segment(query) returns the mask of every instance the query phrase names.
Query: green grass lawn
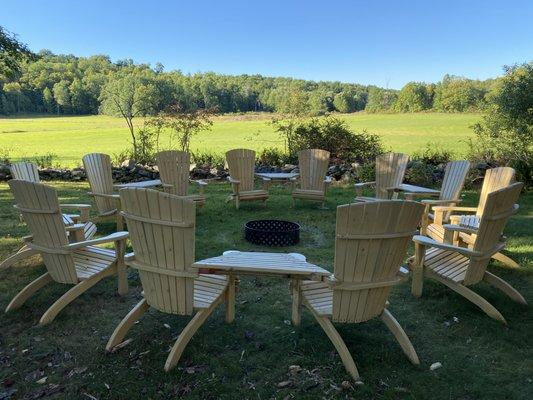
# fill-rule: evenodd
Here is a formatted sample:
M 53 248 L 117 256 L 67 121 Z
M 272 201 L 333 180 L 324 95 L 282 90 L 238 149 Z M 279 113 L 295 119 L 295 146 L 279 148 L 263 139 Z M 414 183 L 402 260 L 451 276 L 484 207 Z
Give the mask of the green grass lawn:
M 44 327 L 35 326 L 41 315 L 53 301 L 66 291 L 67 285 L 52 284 L 38 292 L 20 309 L 0 316 L 0 399 L 7 390 L 16 389 L 15 398 L 36 398 L 54 393 L 57 398 L 82 399 L 180 398 L 203 399 L 324 399 L 334 398 L 395 399 L 531 399 L 533 395 L 532 371 L 533 347 L 533 313 L 531 309 L 514 303 L 502 293 L 484 284 L 479 284 L 476 290 L 502 312 L 509 324 L 504 325 L 490 318 L 466 300 L 440 284 L 426 281 L 423 297 L 418 299 L 411 297 L 408 283 L 397 286 L 392 291 L 389 308 L 407 332 L 421 360 L 421 366 L 411 365 L 390 333 L 379 320 L 356 325 L 337 325 L 358 366 L 365 385 L 351 390 L 340 390 L 341 383 L 349 377 L 332 345 L 308 311 L 303 312 L 302 326 L 296 329 L 289 324 L 291 304 L 287 280 L 270 278 L 243 278 L 238 291 L 235 323 L 225 324 L 223 305 L 213 314 L 189 343 L 177 368 L 168 373 L 162 371 L 170 347 L 189 319 L 150 311 L 127 334 L 133 341 L 115 354 L 105 355 L 104 347 L 115 326 L 141 297 L 137 272 L 129 271 L 130 292 L 122 298 L 116 295 L 116 280 L 112 278 L 102 281 L 62 311 L 53 323 Z M 292 210 L 288 190 L 274 187 L 266 206 L 246 202 L 239 211 L 223 201 L 231 189 L 227 184 L 212 184 L 207 189 L 207 205 L 197 213 L 196 258 L 212 257 L 228 249 L 267 250 L 247 243 L 243 238 L 243 222 L 256 218 L 286 218 L 300 223 L 302 227 L 301 243 L 293 248 L 275 250 L 304 253 L 311 262 L 332 270 L 334 251 L 335 207 L 352 199 L 353 189 L 336 185 L 330 190 L 326 211 L 311 203 L 300 203 Z M 506 231 L 509 238 L 508 253 L 524 267 L 519 270 L 509 270 L 494 262 L 489 269 L 518 289 L 530 303 L 533 299 L 533 193 L 521 195 L 519 214 L 511 218 Z M 0 184 L 0 259 L 17 249 L 26 230 L 12 206 L 12 197 L 6 184 Z M 4 309 L 15 293 L 46 270 L 37 258 L 0 273 L 0 309 Z M 58 189 L 63 202 L 89 202 L 86 183 L 51 183 Z M 477 194 L 467 191 L 464 205 L 476 204 Z M 303 371 L 294 376 L 289 375 L 290 365 L 300 365 Z M 99 225 L 101 235 L 111 232 L 112 225 Z M 293 383 L 287 388 L 279 389 L 277 383 L 289 380 Z M 441 361 L 442 368 L 430 372 L 430 364 Z M 44 376 L 46 383 L 35 383 Z
M 4 150 L 8 150 L 13 160 L 41 156 L 49 152 L 57 155 L 55 161 L 58 165 L 71 167 L 79 165 L 84 154 L 91 152 L 117 153 L 129 147 L 129 132 L 123 119 L 105 116 L 49 117 L 9 118 L 0 118 L 0 153 Z M 480 119 L 479 114 L 451 114 L 429 113 L 403 114 L 374 114 L 357 113 L 342 116 L 351 128 L 357 131 L 365 130 L 380 135 L 386 148 L 410 154 L 425 147 L 429 143 L 436 143 L 445 148 L 450 148 L 459 156 L 465 153 L 467 149 L 466 140 L 473 135 L 470 126 Z M 205 150 L 222 153 L 232 148 L 243 147 L 259 150 L 268 147 L 282 147 L 283 143 L 278 134 L 274 132 L 269 115 L 217 116 L 211 131 L 203 132 L 192 139 L 192 151 Z M 163 141 L 163 146 L 168 145 Z

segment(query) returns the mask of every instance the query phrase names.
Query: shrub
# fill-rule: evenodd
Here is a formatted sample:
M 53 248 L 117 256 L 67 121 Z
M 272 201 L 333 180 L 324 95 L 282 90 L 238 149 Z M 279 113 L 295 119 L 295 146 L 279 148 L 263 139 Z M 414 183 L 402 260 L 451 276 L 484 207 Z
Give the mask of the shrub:
M 120 166 L 124 161 L 131 159 L 133 159 L 133 154 L 132 149 L 125 149 L 117 153 L 113 153 L 111 156 L 112 165 L 116 166 Z
M 445 164 L 452 160 L 454 156 L 453 152 L 447 149 L 440 147 L 437 145 L 428 143 L 424 149 L 416 152 L 412 155 L 411 159 L 420 161 L 426 164 L 432 165 L 436 166 L 441 164 Z
M 10 158 L 12 150 L 11 148 L 3 147 L 1 147 L 0 150 L 0 164 L 2 164 L 6 165 L 10 164 Z
M 421 186 L 430 186 L 433 182 L 433 173 L 434 167 L 425 163 L 424 161 L 417 160 L 410 163 L 406 171 L 405 175 L 404 180 L 408 183 Z
M 470 141 L 470 157 L 475 160 L 481 159 L 487 162 L 495 162 L 501 165 L 509 165 L 517 170 L 517 179 L 522 181 L 529 186 L 533 186 L 533 62 L 506 68 L 505 74 L 500 80 L 489 97 L 490 104 L 481 122 L 474 125 L 473 129 L 476 134 L 475 143 Z
M 54 160 L 58 157 L 55 153 L 48 152 L 43 155 L 38 155 L 33 157 L 32 161 L 36 163 L 37 164 L 39 168 L 51 168 L 53 165 Z
M 356 181 L 361 182 L 368 182 L 375 181 L 375 162 L 370 162 L 359 166 L 355 171 L 355 175 Z
M 199 152 L 195 152 L 191 153 L 191 161 L 199 165 L 206 165 L 214 167 L 220 166 L 224 166 L 225 162 L 225 155 L 221 153 L 217 153 L 206 151 Z
M 315 148 L 323 149 L 330 152 L 332 158 L 337 158 L 345 162 L 354 162 L 365 163 L 374 160 L 377 155 L 383 153 L 383 148 L 380 139 L 377 135 L 370 134 L 365 131 L 358 133 L 352 132 L 348 127 L 345 121 L 334 116 L 329 115 L 321 118 L 313 118 L 305 120 L 294 120 L 274 121 L 275 128 L 286 140 L 289 154 L 293 156 L 300 150 L 304 149 Z
M 285 152 L 277 148 L 264 148 L 260 153 L 258 157 L 258 162 L 260 165 L 279 166 L 289 163 L 294 160 L 290 159 L 289 155 Z

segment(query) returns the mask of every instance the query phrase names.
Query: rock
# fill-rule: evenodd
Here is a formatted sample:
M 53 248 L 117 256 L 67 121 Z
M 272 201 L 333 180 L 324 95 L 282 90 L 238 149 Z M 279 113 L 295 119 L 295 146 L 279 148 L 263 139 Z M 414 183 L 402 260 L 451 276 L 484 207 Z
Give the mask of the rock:
M 135 167 L 136 163 L 136 161 L 132 159 L 128 159 L 124 161 L 123 161 L 120 166 L 123 167 L 125 167 L 131 169 Z
M 442 367 L 442 364 L 440 362 L 436 362 L 436 363 L 431 364 L 430 369 L 432 371 L 436 370 Z

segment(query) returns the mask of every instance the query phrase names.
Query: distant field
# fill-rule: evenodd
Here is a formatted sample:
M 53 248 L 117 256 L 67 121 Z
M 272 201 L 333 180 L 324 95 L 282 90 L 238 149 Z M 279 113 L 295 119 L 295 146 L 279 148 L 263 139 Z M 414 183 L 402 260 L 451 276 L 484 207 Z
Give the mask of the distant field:
M 0 156 L 7 151 L 12 160 L 35 157 L 50 153 L 57 155 L 54 162 L 62 166 L 72 167 L 80 164 L 81 157 L 88 152 L 104 152 L 110 154 L 117 153 L 129 147 L 130 137 L 124 120 L 120 118 L 101 116 L 47 117 L 0 118 Z M 380 135 L 386 147 L 393 150 L 411 154 L 417 150 L 425 147 L 427 143 L 437 143 L 441 146 L 450 148 L 458 155 L 464 154 L 467 148 L 466 139 L 473 136 L 470 126 L 480 119 L 479 114 L 374 114 L 357 113 L 342 116 L 355 131 L 366 130 Z M 271 127 L 269 115 L 218 116 L 211 131 L 204 132 L 193 138 L 192 147 L 193 151 L 212 151 L 221 153 L 234 147 L 244 147 L 260 150 L 267 147 L 283 147 L 283 142 Z M 138 118 L 137 125 L 143 121 Z

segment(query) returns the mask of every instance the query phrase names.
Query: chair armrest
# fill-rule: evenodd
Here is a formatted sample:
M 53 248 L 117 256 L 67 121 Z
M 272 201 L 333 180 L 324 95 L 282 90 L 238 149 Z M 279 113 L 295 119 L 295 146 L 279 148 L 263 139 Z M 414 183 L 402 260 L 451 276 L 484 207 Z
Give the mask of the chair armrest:
M 467 212 L 471 212 L 475 213 L 477 211 L 477 207 L 467 207 L 447 206 L 436 206 L 432 208 L 435 211 L 443 211 L 441 212 L 448 211 L 456 211 Z
M 231 184 L 239 185 L 240 183 L 240 181 L 235 179 L 230 176 L 228 176 L 227 179 Z
M 425 246 L 434 247 L 442 249 L 459 253 L 469 257 L 479 257 L 483 256 L 483 253 L 475 251 L 470 249 L 452 245 L 451 244 L 441 243 L 434 240 L 428 237 L 418 235 L 413 236 L 413 241 L 418 244 Z
M 90 246 L 94 246 L 100 244 L 108 243 L 112 242 L 121 241 L 127 239 L 130 233 L 123 231 L 118 232 L 114 233 L 104 237 L 85 241 L 73 243 L 65 246 L 64 247 L 69 250 L 74 250 Z
M 89 220 L 89 214 L 91 207 L 91 205 L 85 204 L 60 204 L 60 208 L 63 209 L 75 209 L 79 210 L 79 214 L 81 214 L 76 219 L 82 222 L 88 222 Z
M 94 196 L 99 197 L 110 198 L 118 200 L 120 200 L 120 196 L 117 194 L 106 194 L 100 193 L 88 192 L 88 194 Z
M 91 205 L 87 204 L 60 204 L 60 208 L 63 209 L 75 209 L 82 210 L 87 209 L 88 211 L 91 207 Z
M 82 230 L 85 228 L 85 224 L 79 223 L 71 225 L 68 226 L 65 226 L 65 230 L 69 232 L 72 231 Z
M 375 181 L 370 181 L 372 182 L 364 182 L 356 183 L 355 186 L 356 197 L 361 197 L 363 194 L 363 188 L 373 186 L 375 186 Z
M 454 204 L 459 203 L 463 200 L 459 199 L 454 200 L 436 199 L 424 199 L 420 201 L 420 202 L 424 204 L 434 205 L 445 204 Z
M 358 188 L 362 188 L 368 186 L 373 186 L 377 183 L 374 181 L 370 181 L 372 182 L 365 182 L 355 183 L 355 187 Z
M 161 186 L 164 188 L 171 188 L 175 185 L 165 183 L 161 183 Z
M 475 234 L 479 231 L 476 229 L 474 229 L 453 224 L 444 224 L 443 227 L 445 230 L 457 232 L 462 232 L 470 234 Z

